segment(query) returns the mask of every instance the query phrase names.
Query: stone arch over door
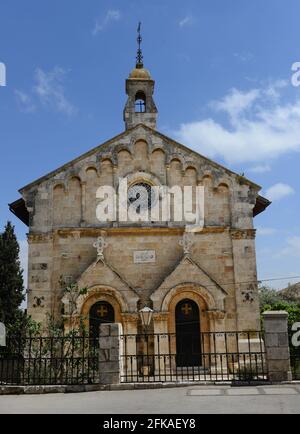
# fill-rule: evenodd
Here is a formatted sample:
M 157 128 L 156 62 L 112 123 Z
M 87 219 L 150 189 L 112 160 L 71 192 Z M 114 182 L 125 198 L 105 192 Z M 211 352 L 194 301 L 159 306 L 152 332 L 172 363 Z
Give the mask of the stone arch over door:
M 114 312 L 114 322 L 123 324 L 122 315 L 123 312 L 127 312 L 127 306 L 126 304 L 117 293 L 117 291 L 113 289 L 100 286 L 97 286 L 90 289 L 85 297 L 81 302 L 80 315 L 83 317 L 86 328 L 89 330 L 90 324 L 89 320 L 90 314 L 91 309 L 95 304 L 100 302 L 107 303 L 111 306 Z
M 162 301 L 161 310 L 163 314 L 159 316 L 155 328 L 156 333 L 169 333 L 170 337 L 170 348 L 171 354 L 177 355 L 176 328 L 176 308 L 181 301 L 188 300 L 192 301 L 197 307 L 199 311 L 199 334 L 201 338 L 200 346 L 201 350 L 201 360 L 199 360 L 199 367 L 203 362 L 205 355 L 209 353 L 212 346 L 209 332 L 214 331 L 214 320 L 210 314 L 210 312 L 216 310 L 216 304 L 214 299 L 210 292 L 203 286 L 192 283 L 187 283 L 185 284 L 180 284 L 170 289 Z M 177 369 L 176 361 L 177 357 L 173 357 L 171 362 L 171 366 L 173 370 Z
M 176 333 L 176 307 L 178 303 L 186 299 L 190 300 L 196 303 L 199 310 L 199 314 L 200 318 L 199 325 L 200 331 L 205 332 L 211 331 L 211 327 L 209 319 L 208 311 L 212 308 L 211 306 L 213 302 L 211 295 L 209 300 L 203 290 L 201 294 L 201 287 L 195 287 L 195 285 L 180 285 L 177 287 L 172 289 L 167 295 L 163 301 L 162 308 L 163 311 L 168 311 L 168 329 L 169 333 Z

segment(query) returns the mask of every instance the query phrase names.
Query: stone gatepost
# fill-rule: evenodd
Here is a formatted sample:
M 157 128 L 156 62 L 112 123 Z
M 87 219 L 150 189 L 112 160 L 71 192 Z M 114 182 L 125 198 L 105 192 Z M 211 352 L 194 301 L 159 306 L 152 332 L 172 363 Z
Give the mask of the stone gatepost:
M 265 336 L 264 334 L 265 342 L 266 360 L 268 373 L 270 381 L 278 382 L 285 381 L 290 381 L 292 378 L 291 374 L 288 329 L 288 321 L 287 323 L 288 313 L 284 311 L 268 311 L 263 313 Z
M 121 380 L 123 360 L 122 361 L 123 349 L 123 345 L 121 337 L 122 333 L 122 324 L 100 324 L 99 347 L 99 374 L 100 384 L 106 385 L 109 384 L 120 384 Z

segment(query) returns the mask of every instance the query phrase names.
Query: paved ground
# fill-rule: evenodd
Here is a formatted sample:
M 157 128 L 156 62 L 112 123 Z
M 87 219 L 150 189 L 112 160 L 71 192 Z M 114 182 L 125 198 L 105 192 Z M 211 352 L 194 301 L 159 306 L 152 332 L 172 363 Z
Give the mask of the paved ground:
M 143 390 L 95 392 L 75 394 L 22 395 L 16 396 L 0 396 L 0 413 L 105 413 L 114 414 L 119 413 L 124 414 L 128 413 L 151 414 L 169 414 L 180 413 L 184 414 L 201 413 L 271 413 L 275 414 L 294 413 L 300 414 L 300 385 L 286 385 L 284 386 L 267 386 L 240 388 L 232 388 L 225 386 L 195 386 L 179 388 Z

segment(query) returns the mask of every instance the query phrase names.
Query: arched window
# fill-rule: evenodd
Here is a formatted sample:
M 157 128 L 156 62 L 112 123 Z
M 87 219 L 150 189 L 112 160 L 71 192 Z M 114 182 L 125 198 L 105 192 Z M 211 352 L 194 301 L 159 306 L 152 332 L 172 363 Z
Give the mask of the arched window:
M 144 113 L 146 110 L 146 98 L 144 92 L 140 91 L 138 91 L 135 98 L 135 112 L 138 113 Z
M 153 189 L 152 189 L 150 184 L 143 182 L 139 182 L 129 187 L 128 192 L 128 200 L 129 204 L 133 204 L 136 200 L 141 199 L 142 201 L 141 205 L 138 206 L 136 210 L 138 214 L 142 211 L 149 210 L 151 210 L 153 204 L 155 199 L 155 194 Z

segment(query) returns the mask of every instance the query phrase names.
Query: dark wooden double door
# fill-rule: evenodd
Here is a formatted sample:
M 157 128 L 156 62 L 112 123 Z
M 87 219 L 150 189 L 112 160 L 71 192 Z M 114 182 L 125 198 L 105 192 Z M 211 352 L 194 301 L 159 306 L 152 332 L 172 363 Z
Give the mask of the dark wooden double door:
M 178 367 L 184 367 L 201 366 L 202 362 L 201 344 L 200 321 L 200 315 L 198 306 L 194 301 L 187 299 L 181 301 L 177 304 L 175 313 L 176 323 L 176 363 Z

